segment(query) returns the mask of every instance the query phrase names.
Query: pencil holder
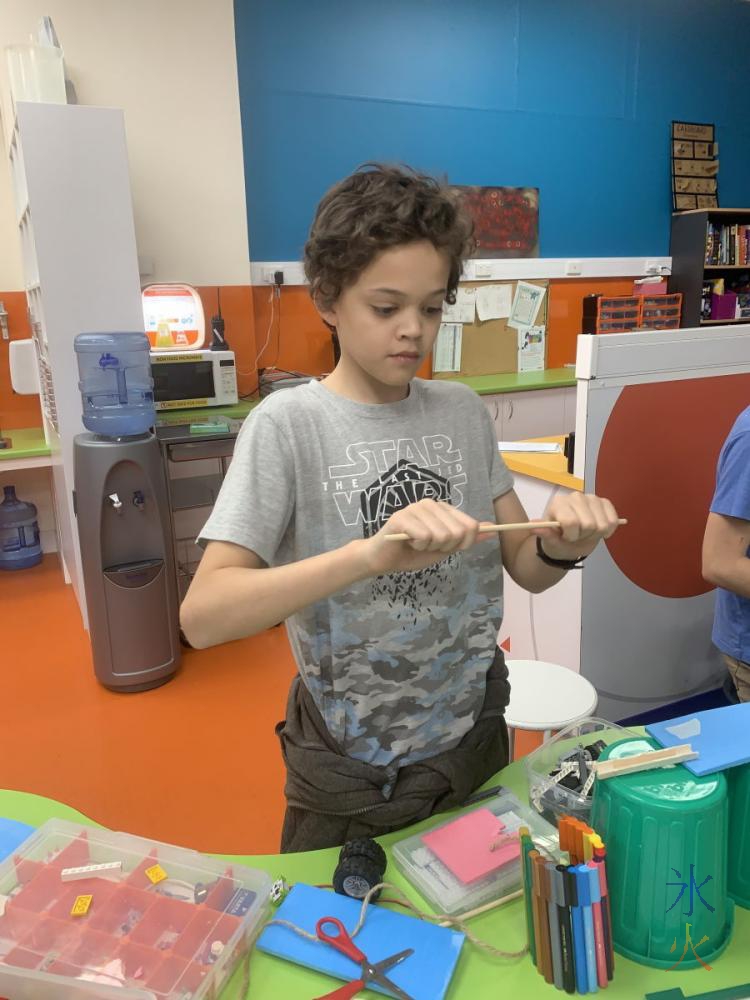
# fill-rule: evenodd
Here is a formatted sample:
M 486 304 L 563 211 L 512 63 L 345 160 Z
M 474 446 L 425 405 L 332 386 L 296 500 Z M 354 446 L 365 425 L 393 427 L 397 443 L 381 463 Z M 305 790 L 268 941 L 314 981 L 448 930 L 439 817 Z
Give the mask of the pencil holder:
M 727 891 L 729 812 L 727 781 L 722 773 L 698 778 L 681 765 L 674 765 L 595 781 L 591 823 L 605 841 L 615 950 L 632 960 L 652 967 L 688 969 L 711 963 L 728 945 L 733 927 L 733 903 Z M 625 739 L 606 748 L 599 760 L 620 758 L 661 747 L 652 738 Z
M 728 861 L 728 886 L 729 894 L 737 904 L 745 908 L 750 908 L 750 764 L 729 769 L 726 773 L 729 789 L 729 842 L 732 846 Z

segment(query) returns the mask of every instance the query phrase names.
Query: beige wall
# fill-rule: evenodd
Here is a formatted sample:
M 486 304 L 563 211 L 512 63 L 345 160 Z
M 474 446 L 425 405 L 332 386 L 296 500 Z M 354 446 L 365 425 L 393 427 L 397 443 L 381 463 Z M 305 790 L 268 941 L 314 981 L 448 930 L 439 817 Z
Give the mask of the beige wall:
M 76 86 L 79 103 L 124 108 L 127 134 L 138 253 L 153 260 L 154 275 L 146 280 L 181 280 L 198 285 L 249 283 L 249 262 L 232 0 L 1 0 L 0 5 L 0 45 L 27 40 L 43 14 L 50 14 L 65 54 L 67 71 Z M 4 151 L 0 168 L 0 291 L 23 288 L 17 234 L 13 220 L 7 162 Z M 7 76 L 3 57 L 0 73 L 1 88 L 7 97 Z

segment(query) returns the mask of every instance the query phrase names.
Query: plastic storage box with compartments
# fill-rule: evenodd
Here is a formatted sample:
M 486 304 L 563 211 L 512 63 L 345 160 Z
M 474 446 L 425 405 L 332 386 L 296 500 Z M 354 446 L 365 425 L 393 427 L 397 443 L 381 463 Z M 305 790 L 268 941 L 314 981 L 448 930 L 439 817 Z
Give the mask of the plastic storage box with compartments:
M 196 852 L 125 834 L 86 827 L 60 820 L 49 820 L 0 864 L 0 996 L 58 1000 L 98 997 L 102 1000 L 214 1000 L 237 965 L 248 955 L 267 912 L 272 879 L 264 872 L 204 856 Z M 93 865 L 110 866 L 90 872 L 72 871 Z

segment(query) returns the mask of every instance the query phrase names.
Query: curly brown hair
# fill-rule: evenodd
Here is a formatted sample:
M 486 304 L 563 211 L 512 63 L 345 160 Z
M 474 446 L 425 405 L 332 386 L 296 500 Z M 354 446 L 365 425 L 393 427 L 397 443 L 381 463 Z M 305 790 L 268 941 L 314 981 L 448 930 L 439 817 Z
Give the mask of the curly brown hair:
M 437 250 L 445 253 L 450 263 L 446 300 L 454 303 L 463 261 L 473 250 L 473 220 L 464 207 L 460 194 L 445 183 L 406 166 L 367 163 L 336 184 L 324 195 L 317 208 L 303 255 L 304 266 L 313 299 L 324 308 L 330 308 L 345 288 L 353 284 L 379 253 L 387 249 L 421 240 L 428 240 Z

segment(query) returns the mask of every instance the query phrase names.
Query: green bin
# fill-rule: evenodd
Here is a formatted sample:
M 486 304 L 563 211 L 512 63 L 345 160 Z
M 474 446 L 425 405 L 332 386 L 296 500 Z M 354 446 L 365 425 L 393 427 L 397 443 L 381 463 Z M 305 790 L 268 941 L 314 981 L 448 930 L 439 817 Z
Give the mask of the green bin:
M 750 908 L 750 764 L 729 769 L 726 773 L 729 789 L 729 847 L 728 870 L 728 892 L 736 903 L 745 908 Z
M 595 781 L 591 825 L 603 839 L 607 854 L 607 871 L 615 950 L 634 961 L 664 970 L 675 964 L 680 971 L 710 963 L 728 946 L 733 926 L 733 903 L 727 891 L 729 808 L 727 781 L 722 773 L 697 778 L 681 764 Z M 600 760 L 620 758 L 662 747 L 652 738 L 619 740 L 602 752 Z M 686 924 L 690 935 L 695 951 L 687 944 Z

